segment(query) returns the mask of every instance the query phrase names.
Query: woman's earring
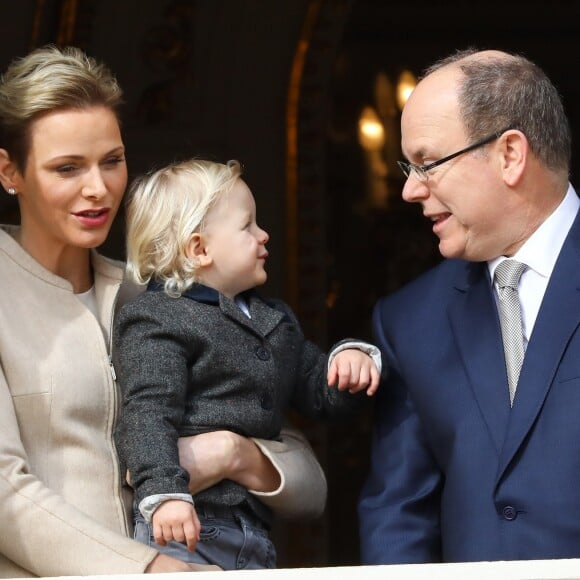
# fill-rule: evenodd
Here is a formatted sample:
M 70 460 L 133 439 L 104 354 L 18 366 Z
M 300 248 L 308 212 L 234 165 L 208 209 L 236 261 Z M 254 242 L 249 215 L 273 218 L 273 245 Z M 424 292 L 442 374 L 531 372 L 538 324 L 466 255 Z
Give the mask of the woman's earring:
M 17 192 L 16 192 L 15 188 L 11 187 L 7 190 L 8 194 L 12 195 L 16 195 Z

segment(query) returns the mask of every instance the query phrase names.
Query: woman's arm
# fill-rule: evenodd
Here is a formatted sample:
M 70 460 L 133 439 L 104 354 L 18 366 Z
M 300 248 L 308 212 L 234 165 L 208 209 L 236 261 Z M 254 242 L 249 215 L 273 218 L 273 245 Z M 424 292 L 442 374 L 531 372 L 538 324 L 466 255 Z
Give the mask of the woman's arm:
M 190 473 L 189 491 L 194 494 L 215 484 L 224 479 L 229 479 L 257 492 L 275 493 L 282 483 L 279 473 L 270 461 L 260 450 L 253 440 L 228 431 L 216 431 L 179 439 L 178 443 L 181 465 Z
M 327 482 L 323 471 L 308 441 L 300 431 L 287 427 L 281 431 L 281 441 L 277 441 L 261 439 L 252 439 L 274 466 L 280 475 L 281 482 L 280 487 L 271 492 L 261 492 L 256 489 L 249 488 L 262 502 L 272 509 L 277 516 L 292 520 L 305 520 L 317 518 L 323 513 L 325 507 L 327 494 Z
M 196 493 L 224 479 L 230 479 L 244 486 L 280 517 L 296 520 L 312 519 L 319 516 L 324 509 L 327 491 L 326 479 L 312 449 L 302 434 L 295 429 L 284 428 L 279 441 L 246 438 L 228 431 L 218 431 L 179 439 L 180 461 L 191 477 L 189 486 L 191 493 Z

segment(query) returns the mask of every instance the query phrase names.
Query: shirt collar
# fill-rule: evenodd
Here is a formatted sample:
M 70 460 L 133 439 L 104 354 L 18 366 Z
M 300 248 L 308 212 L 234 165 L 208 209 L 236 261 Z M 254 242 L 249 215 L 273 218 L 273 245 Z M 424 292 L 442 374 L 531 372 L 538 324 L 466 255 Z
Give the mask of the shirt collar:
M 580 201 L 573 187 L 570 183 L 565 197 L 555 210 L 526 241 L 512 258 L 518 261 L 524 263 L 542 277 L 549 278 L 555 265 L 557 259 L 580 206 Z M 488 262 L 488 268 L 491 280 L 493 281 L 495 269 L 505 259 L 503 255 Z

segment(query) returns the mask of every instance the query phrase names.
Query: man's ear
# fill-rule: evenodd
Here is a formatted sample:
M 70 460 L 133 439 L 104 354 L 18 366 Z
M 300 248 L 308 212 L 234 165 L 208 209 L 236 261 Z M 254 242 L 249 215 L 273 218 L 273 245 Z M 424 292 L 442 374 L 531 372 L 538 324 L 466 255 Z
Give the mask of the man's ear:
M 6 191 L 10 188 L 15 188 L 18 192 L 21 178 L 20 179 L 20 174 L 15 164 L 11 159 L 7 151 L 0 148 L 0 182 Z
M 500 144 L 501 158 L 503 177 L 507 185 L 512 186 L 516 185 L 522 177 L 525 168 L 529 160 L 528 158 L 530 153 L 528 141 L 525 134 L 518 130 L 508 130 L 500 138 Z
M 187 258 L 198 264 L 200 268 L 212 264 L 212 258 L 208 255 L 203 234 L 197 232 L 192 234 L 185 249 L 185 251 Z

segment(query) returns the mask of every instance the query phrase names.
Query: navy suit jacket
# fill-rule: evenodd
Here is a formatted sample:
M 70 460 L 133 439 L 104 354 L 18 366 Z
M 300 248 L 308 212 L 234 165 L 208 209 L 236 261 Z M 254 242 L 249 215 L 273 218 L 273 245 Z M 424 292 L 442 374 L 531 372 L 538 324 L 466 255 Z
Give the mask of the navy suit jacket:
M 378 302 L 373 317 L 375 337 L 389 375 L 379 391 L 371 471 L 362 493 L 359 507 L 362 559 L 364 564 L 566 558 L 580 558 L 580 219 L 578 215 L 556 262 L 527 348 L 513 408 L 510 404 L 498 313 L 486 264 L 447 260 L 395 294 Z

